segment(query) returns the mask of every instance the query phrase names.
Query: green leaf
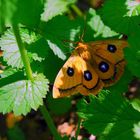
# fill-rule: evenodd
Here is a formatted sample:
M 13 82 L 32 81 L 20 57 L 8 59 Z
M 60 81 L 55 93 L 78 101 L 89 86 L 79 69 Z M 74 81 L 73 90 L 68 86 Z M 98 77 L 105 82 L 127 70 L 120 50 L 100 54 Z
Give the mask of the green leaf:
M 22 1 L 24 0 L 7 0 L 9 1 L 2 0 L 1 8 L 2 12 L 1 10 L 2 16 L 2 20 L 6 25 L 10 25 L 14 23 L 20 23 L 25 25 L 29 27 L 38 27 L 38 26 L 40 22 L 40 14 L 42 13 L 43 9 L 43 5 L 42 0 L 29 0 L 31 1 L 26 0 Z
M 4 52 L 3 53 L 4 60 L 7 61 L 7 64 L 12 66 L 13 67 L 22 68 L 23 66 L 23 64 L 21 58 L 20 53 L 18 49 L 17 43 L 14 35 L 12 31 L 13 30 L 7 30 L 7 31 L 2 37 L 0 41 L 1 48 Z
M 0 74 L 1 78 L 5 78 L 17 72 L 17 70 L 12 68 L 6 68 L 8 69 L 4 69 L 4 71 Z
M 105 26 L 99 15 L 97 15 L 95 10 L 94 9 L 90 9 L 88 15 L 88 19 L 89 17 L 88 22 L 89 23 L 87 23 L 94 32 L 96 32 L 91 36 L 95 36 L 93 37 L 95 38 L 99 36 L 102 36 L 103 38 L 112 37 L 118 35 L 118 34 L 113 31 L 107 26 Z
M 140 112 L 136 111 L 127 100 L 125 100 L 123 96 L 120 94 L 111 93 L 107 91 L 102 90 L 98 97 L 96 96 L 91 95 L 90 97 L 90 101 L 89 103 L 84 100 L 83 99 L 79 105 L 78 104 L 79 111 L 78 115 L 79 114 L 81 118 L 84 118 L 83 126 L 91 133 L 97 136 L 99 136 L 103 137 L 104 140 L 110 140 L 108 139 L 114 140 L 127 139 L 131 140 L 135 140 L 134 136 L 133 135 L 133 126 L 135 123 L 140 121 Z
M 6 68 L 8 69 L 4 70 L 5 71 L 1 74 L 0 75 L 2 78 L 0 78 L 0 88 L 6 85 L 10 84 L 14 82 L 18 82 L 17 81 L 26 79 L 25 75 L 23 71 L 16 70 L 12 68 Z
M 5 32 L 5 33 L 2 37 L 0 41 L 0 45 L 2 50 L 4 51 L 3 53 L 3 57 L 5 61 L 6 61 L 8 65 L 13 66 L 11 67 L 21 68 L 23 67 L 23 63 L 21 57 L 18 47 L 13 31 L 10 29 Z M 21 29 L 20 31 L 22 40 L 23 42 L 29 44 L 33 42 L 37 39 L 36 35 L 33 33 L 31 33 L 27 30 Z M 43 59 L 44 58 L 38 57 L 38 55 L 34 53 L 30 53 L 28 54 L 30 58 L 35 60 L 42 61 Z
M 43 66 L 43 70 L 45 75 L 49 80 L 52 85 L 53 83 L 55 78 L 60 68 L 63 66 L 64 63 L 65 62 L 60 59 L 55 55 L 54 54 L 49 48 L 48 54 L 49 52 L 49 54 L 44 61 L 41 61 L 43 62 L 39 64 L 42 66 Z M 38 67 L 35 68 L 37 69 L 40 67 L 36 68 Z
M 68 6 L 71 4 L 73 4 L 77 1 L 75 0 L 58 0 L 60 1 L 54 0 L 46 0 L 45 6 L 44 7 L 44 11 L 41 16 L 41 20 L 46 21 L 47 21 L 58 15 L 60 15 L 67 11 L 68 11 Z
M 49 47 L 45 39 L 42 40 L 42 39 L 36 44 L 34 44 L 36 45 L 32 47 L 34 48 L 35 46 L 35 50 L 34 51 L 36 51 L 39 56 L 43 56 L 44 57 L 45 55 L 45 60 L 41 61 L 42 62 L 37 61 L 33 61 L 31 64 L 32 71 L 35 73 L 37 72 L 38 73 L 43 73 L 49 80 L 52 85 L 53 83 L 55 78 L 60 68 L 63 66 L 64 62 L 55 55 L 54 54 L 50 48 Z M 38 45 L 41 48 L 39 49 L 38 50 Z M 33 53 L 33 49 L 32 50 Z M 55 67 L 54 65 L 55 63 Z
M 128 69 L 132 72 L 132 74 L 138 77 L 140 77 L 139 68 L 140 70 L 140 60 L 136 58 L 136 54 L 133 49 L 134 48 L 126 48 L 125 51 L 125 57 L 127 61 L 127 65 Z
M 80 24 L 81 20 L 78 19 L 74 20 L 75 21 L 69 19 L 68 17 L 64 16 L 57 16 L 50 21 L 46 23 L 47 22 L 42 23 L 41 29 L 40 29 L 43 36 L 46 40 L 48 42 L 49 46 L 57 56 L 63 60 L 66 58 L 66 53 L 70 52 L 70 42 L 66 47 L 65 44 L 64 40 L 72 41 L 73 39 L 75 42 L 77 35 L 77 34 L 80 30 Z M 78 40 L 79 42 L 79 39 Z
M 49 40 L 47 41 L 50 48 L 51 48 L 55 55 L 56 55 L 63 60 L 67 59 L 66 58 L 66 56 L 57 45 L 53 43 Z
M 134 76 L 140 77 L 139 68 L 140 70 L 140 53 L 139 55 L 140 50 L 139 45 L 140 47 L 139 37 L 138 37 L 140 34 L 140 32 L 139 32 L 135 34 L 134 35 L 129 37 L 128 40 L 128 42 L 130 46 L 124 49 L 125 53 L 125 58 L 127 61 L 127 66 L 128 68 Z
M 138 139 L 140 139 L 140 122 L 136 124 L 134 124 L 134 126 L 133 130 L 135 134 L 133 135 Z
M 45 76 L 41 75 L 37 75 L 34 79 L 33 81 L 27 80 L 23 80 L 12 83 L 8 85 L 6 85 L 0 88 L 0 104 L 1 104 L 0 108 L 0 112 L 1 112 L 4 114 L 12 111 L 17 115 L 21 115 L 21 114 L 25 115 L 32 109 L 37 110 L 40 105 L 43 105 L 43 97 L 44 99 L 46 95 L 48 90 L 48 80 L 43 77 Z
M 134 108 L 140 112 L 140 99 L 139 98 L 135 98 L 131 100 L 131 103 Z
M 40 59 L 40 57 L 43 61 L 45 57 L 49 55 L 48 51 L 49 49 L 49 47 L 46 41 L 43 37 L 39 37 L 39 38 L 30 44 L 28 45 L 26 45 L 26 49 L 28 50 L 28 54 L 31 53 L 37 55 L 38 58 L 36 59 Z
M 41 61 L 45 59 L 46 58 L 40 57 L 39 57 L 37 53 L 34 53 L 28 52 L 28 56 L 30 60 L 31 63 L 32 61 L 32 60 L 41 62 Z
M 25 1 L 21 0 L 18 0 L 18 3 L 16 5 L 17 9 L 13 17 L 14 22 L 19 23 L 21 23 L 27 26 L 28 27 L 33 27 L 31 28 L 35 27 L 37 28 L 39 26 L 40 22 L 40 17 L 42 16 L 40 16 L 43 10 L 43 1 L 41 0 L 23 0 Z
M 139 49 L 140 43 L 139 39 L 140 33 L 140 27 L 137 27 L 137 25 L 134 25 L 133 28 L 135 30 L 132 35 L 131 33 L 128 37 L 128 39 L 129 47 L 128 47 L 124 49 L 125 53 L 125 58 L 127 62 L 127 66 L 131 73 L 135 76 L 140 77 L 139 69 L 140 69 L 140 47 Z M 139 3 L 138 8 L 140 5 Z
M 47 100 L 46 98 L 48 106 L 48 107 L 53 114 L 57 115 L 61 115 L 68 112 L 69 110 L 70 112 L 71 104 L 71 98 L 67 98 L 53 99 L 53 97 L 51 96 L 47 96 Z
M 1 12 L 3 14 L 0 14 L 1 20 L 0 18 L 1 22 L 8 24 L 11 22 L 14 12 L 15 14 L 16 8 L 17 10 L 16 4 L 18 0 L 11 0 L 9 1 L 1 0 L 0 6 Z
M 107 0 L 106 2 L 105 0 L 103 7 L 97 12 L 100 14 L 103 21 L 103 22 L 117 32 L 119 32 L 127 35 L 132 34 L 136 32 L 140 31 L 139 22 L 140 24 L 140 17 L 139 12 L 136 14 L 134 14 L 135 8 L 133 6 L 129 6 L 130 4 L 131 3 L 135 1 L 125 0 L 115 0 L 117 1 L 111 0 Z M 139 5 L 139 3 L 136 4 Z

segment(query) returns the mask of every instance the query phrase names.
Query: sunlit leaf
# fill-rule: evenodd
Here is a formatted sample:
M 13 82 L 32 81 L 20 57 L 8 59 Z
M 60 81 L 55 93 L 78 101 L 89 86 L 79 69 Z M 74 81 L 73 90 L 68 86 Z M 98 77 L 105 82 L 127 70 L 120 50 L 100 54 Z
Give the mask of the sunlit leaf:
M 5 61 L 6 61 L 8 65 L 13 66 L 11 67 L 22 68 L 23 66 L 23 64 L 19 50 L 16 40 L 16 39 L 12 30 L 10 29 L 8 30 L 7 30 L 0 40 L 0 44 L 1 48 L 3 51 L 3 57 Z M 29 31 L 27 30 L 21 30 L 21 37 L 23 42 L 29 44 L 35 41 L 36 39 L 36 37 L 34 33 L 29 34 Z M 33 53 L 29 53 L 30 58 L 33 59 L 40 61 L 44 59 L 37 56 L 39 55 Z
M 140 112 L 140 99 L 136 98 L 135 98 L 131 100 L 131 103 L 134 108 Z
M 76 0 L 58 0 L 60 1 L 56 0 L 46 0 L 45 6 L 44 7 L 44 11 L 41 16 L 41 18 L 43 21 L 47 21 L 58 15 L 60 15 L 67 11 L 68 11 L 68 6 L 71 4 L 75 3 Z
M 134 124 L 134 126 L 133 130 L 135 134 L 133 135 L 138 139 L 140 139 L 140 122 L 136 124 Z
M 27 80 L 23 80 L 12 83 L 8 85 L 6 85 L 0 88 L 0 104 L 1 104 L 0 108 L 0 112 L 4 113 L 4 114 L 12 111 L 15 113 L 13 114 L 19 115 L 23 114 L 26 115 L 32 109 L 37 110 L 40 105 L 43 105 L 43 97 L 44 99 L 46 95 L 48 90 L 48 80 L 43 77 L 45 76 L 41 75 L 39 75 L 35 77 L 33 81 Z
M 105 24 L 107 25 L 117 32 L 118 32 L 129 35 L 129 34 L 133 34 L 135 32 L 140 31 L 139 22 L 140 24 L 140 17 L 139 12 L 135 12 L 138 11 L 139 11 L 139 4 L 137 1 L 137 6 L 130 6 L 135 1 L 127 0 L 115 0 L 117 1 L 112 0 L 109 0 L 105 1 L 103 6 L 98 12 L 100 15 Z M 136 7 L 137 9 L 137 10 L 135 9 Z
M 54 53 L 56 55 L 63 60 L 67 59 L 66 58 L 65 54 L 61 51 L 61 49 L 50 41 L 48 39 L 48 43 L 50 47 Z
M 89 11 L 89 15 L 91 16 L 90 20 L 88 22 L 89 27 L 90 26 L 93 31 L 95 31 L 95 34 L 92 35 L 96 38 L 98 36 L 102 36 L 103 38 L 116 36 L 118 34 L 116 33 L 109 28 L 108 26 L 104 25 L 104 24 L 99 15 L 97 15 L 95 10 L 94 9 L 90 9 Z
M 17 70 L 12 68 L 7 68 L 9 69 L 5 69 L 3 72 L 3 73 L 0 74 L 1 78 L 4 78 L 9 76 L 17 72 Z

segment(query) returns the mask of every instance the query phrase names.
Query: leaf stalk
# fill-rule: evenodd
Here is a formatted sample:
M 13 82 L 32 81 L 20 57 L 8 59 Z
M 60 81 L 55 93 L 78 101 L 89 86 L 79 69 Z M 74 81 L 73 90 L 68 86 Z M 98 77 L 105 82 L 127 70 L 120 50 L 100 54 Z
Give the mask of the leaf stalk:
M 32 71 L 30 65 L 29 59 L 27 55 L 27 52 L 21 38 L 18 25 L 16 24 L 14 24 L 12 25 L 14 34 L 15 35 L 18 46 L 21 56 L 25 69 L 26 73 L 28 79 L 32 81 L 33 79 Z
M 49 113 L 45 106 L 44 105 L 40 107 L 40 111 L 42 114 L 49 128 L 55 139 L 56 140 L 61 140 L 61 138 L 57 131 L 56 127 L 55 126 Z

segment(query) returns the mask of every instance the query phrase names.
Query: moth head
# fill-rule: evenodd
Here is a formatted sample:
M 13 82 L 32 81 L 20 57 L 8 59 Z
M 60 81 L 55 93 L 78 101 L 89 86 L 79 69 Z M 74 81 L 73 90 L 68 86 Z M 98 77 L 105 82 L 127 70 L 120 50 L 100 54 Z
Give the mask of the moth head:
M 78 45 L 75 50 L 79 55 L 79 56 L 85 60 L 86 61 L 90 61 L 91 59 L 91 54 L 89 50 L 90 49 L 88 45 L 88 44 L 80 42 L 79 41 Z

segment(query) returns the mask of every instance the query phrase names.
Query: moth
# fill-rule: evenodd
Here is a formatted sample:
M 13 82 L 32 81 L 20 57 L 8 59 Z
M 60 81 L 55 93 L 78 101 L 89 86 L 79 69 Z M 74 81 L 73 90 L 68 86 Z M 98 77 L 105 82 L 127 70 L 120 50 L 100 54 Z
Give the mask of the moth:
M 124 58 L 123 49 L 128 45 L 126 40 L 105 40 L 103 41 L 98 41 L 87 43 L 79 42 L 69 58 L 60 70 L 57 76 L 56 77 L 53 88 L 53 98 L 58 98 L 72 95 L 77 93 L 81 93 L 83 95 L 87 95 L 92 94 L 96 95 L 103 87 L 107 87 L 112 85 L 118 81 L 122 75 L 125 67 L 126 62 L 125 62 Z

